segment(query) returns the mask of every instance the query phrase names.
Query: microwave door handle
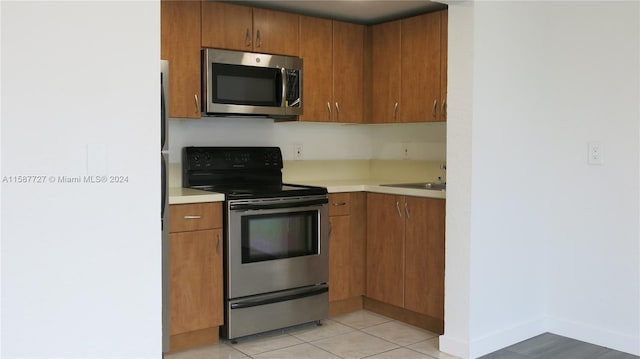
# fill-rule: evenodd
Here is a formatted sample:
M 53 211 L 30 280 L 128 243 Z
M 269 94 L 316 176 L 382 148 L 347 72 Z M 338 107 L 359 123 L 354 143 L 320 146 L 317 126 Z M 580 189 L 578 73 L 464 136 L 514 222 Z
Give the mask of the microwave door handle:
M 279 70 L 281 70 L 282 88 L 282 100 L 280 106 L 281 107 L 288 107 L 287 100 L 287 92 L 288 78 L 286 73 L 286 69 L 284 67 Z

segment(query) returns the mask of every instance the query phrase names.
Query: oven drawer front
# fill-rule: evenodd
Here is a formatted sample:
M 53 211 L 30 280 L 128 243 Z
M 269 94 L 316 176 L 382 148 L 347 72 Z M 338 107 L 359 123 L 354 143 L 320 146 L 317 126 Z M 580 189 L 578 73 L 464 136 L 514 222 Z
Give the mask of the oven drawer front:
M 252 295 L 271 292 L 279 290 L 317 284 L 328 283 L 328 262 L 326 256 L 306 256 L 287 259 L 283 259 L 271 261 L 246 264 L 241 264 L 230 270 L 228 284 L 228 298 L 232 299 Z
M 227 316 L 223 330 L 223 334 L 226 338 L 231 339 L 262 332 L 325 319 L 328 317 L 328 288 L 324 286 L 316 286 L 303 291 L 297 290 L 281 292 L 276 295 L 265 295 L 228 301 L 226 308 Z M 266 303 L 261 305 L 253 305 L 261 302 Z

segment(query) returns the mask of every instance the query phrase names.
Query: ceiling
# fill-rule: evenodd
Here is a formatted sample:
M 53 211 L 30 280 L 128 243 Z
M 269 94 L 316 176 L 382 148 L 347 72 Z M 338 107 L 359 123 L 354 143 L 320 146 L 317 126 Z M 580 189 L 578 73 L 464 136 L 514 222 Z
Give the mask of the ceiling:
M 392 20 L 446 8 L 446 5 L 427 0 L 410 0 L 412 1 L 400 0 L 396 1 L 390 0 L 343 0 L 339 1 L 331 0 L 327 1 L 315 0 L 266 0 L 244 1 L 225 1 L 245 5 L 294 12 L 319 17 L 323 17 L 356 23 L 365 24 L 373 24 Z

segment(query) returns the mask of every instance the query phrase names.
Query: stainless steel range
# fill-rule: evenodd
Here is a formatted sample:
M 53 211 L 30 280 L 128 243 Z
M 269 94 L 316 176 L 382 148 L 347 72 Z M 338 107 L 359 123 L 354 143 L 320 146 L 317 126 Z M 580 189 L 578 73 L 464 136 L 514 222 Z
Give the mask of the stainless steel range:
M 225 323 L 221 335 L 229 339 L 327 318 L 328 314 L 328 198 L 326 188 L 282 183 L 282 157 L 279 147 L 184 147 L 183 152 L 183 187 L 225 193 Z

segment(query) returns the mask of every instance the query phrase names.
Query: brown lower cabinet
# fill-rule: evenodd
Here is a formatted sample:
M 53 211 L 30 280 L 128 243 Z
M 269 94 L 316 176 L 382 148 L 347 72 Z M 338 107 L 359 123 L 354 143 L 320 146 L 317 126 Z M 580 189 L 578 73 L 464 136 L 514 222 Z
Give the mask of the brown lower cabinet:
M 172 204 L 169 211 L 170 229 L 169 240 L 170 330 L 170 352 L 218 342 L 219 326 L 223 325 L 222 218 L 222 203 Z
M 329 245 L 329 316 L 336 316 L 364 308 L 442 334 L 444 325 L 444 251 L 445 199 L 438 199 L 360 192 L 330 193 L 328 208 L 330 226 Z M 170 351 L 175 351 L 217 342 L 219 329 L 223 322 L 222 221 L 222 203 L 170 205 Z
M 435 332 L 443 333 L 444 323 L 444 263 L 445 223 L 445 199 L 440 199 L 370 193 L 367 196 L 366 290 L 364 308 L 399 319 Z
M 329 315 L 334 316 L 361 309 L 363 305 L 365 270 L 366 202 L 366 194 L 362 192 L 350 192 L 346 193 L 333 193 L 329 195 L 329 220 L 330 224 L 329 245 Z

